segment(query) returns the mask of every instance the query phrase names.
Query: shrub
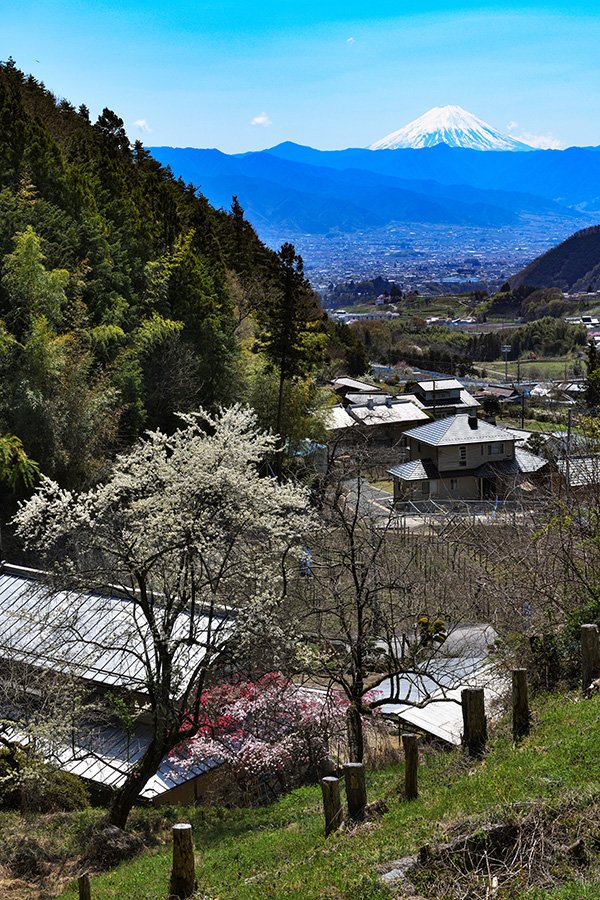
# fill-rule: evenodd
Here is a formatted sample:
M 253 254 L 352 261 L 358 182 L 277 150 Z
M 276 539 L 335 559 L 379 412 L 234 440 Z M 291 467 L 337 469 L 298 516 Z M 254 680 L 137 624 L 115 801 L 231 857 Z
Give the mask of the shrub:
M 6 809 L 25 809 L 38 812 L 52 812 L 81 810 L 90 806 L 89 793 L 83 781 L 77 776 L 46 764 L 16 748 L 13 750 L 7 750 L 0 752 L 0 807 Z
M 42 788 L 37 808 L 41 812 L 72 811 L 86 809 L 90 804 L 89 793 L 82 779 L 71 773 L 53 767 L 47 766 L 44 773 Z

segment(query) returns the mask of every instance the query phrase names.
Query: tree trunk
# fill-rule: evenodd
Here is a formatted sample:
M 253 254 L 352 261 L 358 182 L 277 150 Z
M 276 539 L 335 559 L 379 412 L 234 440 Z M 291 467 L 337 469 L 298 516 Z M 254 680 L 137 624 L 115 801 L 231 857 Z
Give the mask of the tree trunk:
M 349 761 L 354 762 L 363 762 L 364 751 L 363 730 L 362 721 L 359 705 L 354 702 L 347 708 L 346 719 Z
M 282 358 L 280 366 L 278 400 L 275 431 L 281 442 L 284 436 L 281 433 L 281 427 L 283 415 L 284 388 L 285 386 L 285 360 Z M 278 481 L 281 482 L 283 463 L 284 444 L 279 451 L 277 451 L 275 468 Z
M 138 761 L 127 776 L 124 783 L 116 792 L 110 805 L 107 818 L 108 824 L 124 829 L 130 812 L 147 782 L 157 771 L 163 758 L 170 748 L 170 744 L 166 741 L 160 741 L 155 737 L 144 754 Z

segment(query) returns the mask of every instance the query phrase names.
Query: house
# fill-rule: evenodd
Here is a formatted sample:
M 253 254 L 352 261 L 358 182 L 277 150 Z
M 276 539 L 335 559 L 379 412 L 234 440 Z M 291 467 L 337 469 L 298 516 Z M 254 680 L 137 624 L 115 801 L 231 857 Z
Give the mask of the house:
M 348 393 L 357 394 L 366 394 L 385 395 L 386 391 L 374 385 L 370 384 L 354 379 L 347 377 L 338 377 L 331 382 L 331 386 L 334 392 L 344 399 Z
M 354 395 L 355 402 L 346 406 L 337 406 L 327 411 L 325 419 L 326 426 L 331 436 L 332 441 L 344 446 L 365 442 L 371 446 L 384 447 L 395 447 L 399 445 L 405 432 L 416 425 L 429 421 L 429 416 L 411 398 L 405 397 L 393 398 L 389 396 L 368 394 L 362 399 Z
M 28 672 L 49 673 L 75 679 L 88 694 L 102 701 L 108 693 L 126 700 L 139 711 L 131 728 L 126 730 L 118 718 L 78 722 L 65 742 L 46 747 L 44 754 L 51 763 L 84 779 L 98 795 L 118 787 L 152 740 L 148 708 L 146 671 L 143 660 L 147 645 L 144 624 L 133 602 L 124 596 L 65 591 L 51 587 L 39 571 L 0 563 L 0 669 L 4 675 L 9 671 L 27 688 Z M 158 770 L 141 790 L 141 798 L 156 804 L 194 802 L 213 795 L 219 778 L 220 759 L 206 759 L 192 763 L 176 753 L 162 761 Z M 3 723 L 0 732 L 8 742 L 24 744 L 28 741 L 23 711 L 12 706 L 0 712 Z M 199 642 L 192 645 L 184 645 L 176 660 L 182 670 L 193 669 L 206 652 Z M 180 627 L 185 630 L 185 614 Z M 220 620 L 227 628 L 227 619 Z
M 457 379 L 435 379 L 430 381 L 417 382 L 413 389 L 414 395 L 420 406 L 434 418 L 441 418 L 455 415 L 460 412 L 476 409 L 480 406 L 479 402 L 468 392 Z
M 473 414 L 463 414 L 447 417 L 407 431 L 405 437 L 407 444 L 407 461 L 387 470 L 394 478 L 394 502 L 433 500 L 492 500 L 513 495 L 517 487 L 531 484 L 531 479 L 537 480 L 548 465 L 548 461 L 515 446 L 515 436 L 509 432 L 480 420 Z

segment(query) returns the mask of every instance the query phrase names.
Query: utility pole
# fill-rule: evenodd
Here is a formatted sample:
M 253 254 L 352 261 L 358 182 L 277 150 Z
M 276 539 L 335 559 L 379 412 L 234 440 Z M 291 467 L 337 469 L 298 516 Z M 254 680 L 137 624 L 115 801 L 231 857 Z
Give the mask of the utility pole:
M 524 389 L 521 393 L 521 429 L 524 429 L 525 405 L 525 394 Z
M 510 344 L 506 344 L 501 346 L 501 351 L 504 355 L 505 363 L 505 383 L 508 383 L 508 355 L 512 348 Z

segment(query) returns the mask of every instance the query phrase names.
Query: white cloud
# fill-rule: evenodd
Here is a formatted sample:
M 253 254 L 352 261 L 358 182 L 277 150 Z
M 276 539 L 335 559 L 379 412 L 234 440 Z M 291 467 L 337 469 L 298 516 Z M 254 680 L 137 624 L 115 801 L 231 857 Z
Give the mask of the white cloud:
M 135 125 L 141 132 L 146 133 L 150 133 L 151 129 L 146 120 L 140 119 L 135 121 Z
M 354 37 L 349 37 L 346 42 L 347 44 L 352 45 L 356 42 Z
M 514 130 L 519 127 L 517 122 L 512 120 L 506 124 L 506 130 L 509 132 L 515 131 Z
M 268 127 L 272 125 L 272 123 L 267 113 L 262 111 L 260 114 L 252 118 L 250 125 L 257 126 Z
M 537 149 L 555 149 L 557 150 L 564 149 L 566 145 L 557 138 L 550 134 L 535 134 L 527 132 L 523 132 L 520 134 L 513 134 L 512 137 Z

